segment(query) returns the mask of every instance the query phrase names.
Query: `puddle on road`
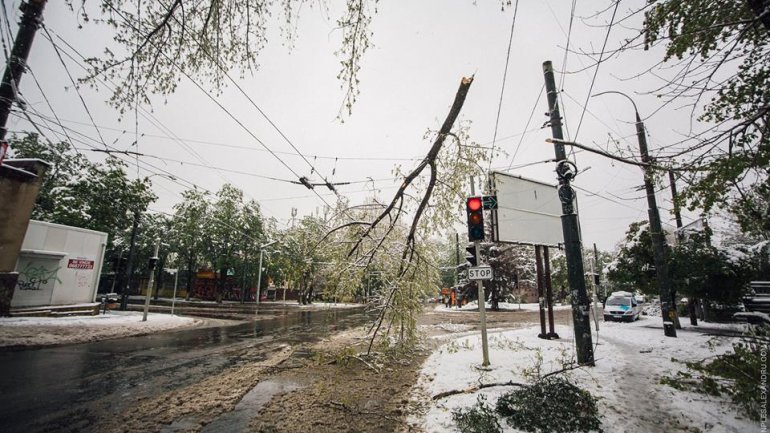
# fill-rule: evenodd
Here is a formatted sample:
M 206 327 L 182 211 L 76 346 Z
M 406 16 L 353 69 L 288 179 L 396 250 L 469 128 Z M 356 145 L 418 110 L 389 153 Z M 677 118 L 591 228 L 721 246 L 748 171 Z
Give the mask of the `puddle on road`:
M 302 387 L 296 382 L 284 379 L 267 379 L 259 383 L 242 398 L 232 411 L 223 414 L 201 429 L 201 433 L 214 433 L 247 431 L 249 423 L 259 410 L 275 396 L 293 391 Z M 161 429 L 161 433 L 173 433 L 187 431 L 201 424 L 195 416 L 181 418 L 165 428 Z

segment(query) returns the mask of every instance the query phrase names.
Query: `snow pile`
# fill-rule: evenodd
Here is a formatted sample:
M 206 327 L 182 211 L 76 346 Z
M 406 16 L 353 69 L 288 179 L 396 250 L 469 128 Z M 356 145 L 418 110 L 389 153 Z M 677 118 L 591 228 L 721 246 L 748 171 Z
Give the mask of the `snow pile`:
M 660 379 L 684 368 L 682 364 L 671 360 L 698 360 L 731 350 L 732 337 L 712 337 L 705 334 L 735 330 L 736 325 L 688 327 L 680 331 L 677 339 L 664 337 L 660 320 L 643 318 L 637 322 L 628 324 L 602 323 L 595 356 L 596 367 L 572 370 L 565 373 L 578 385 L 598 397 L 603 431 L 620 431 L 630 433 L 644 433 L 654 431 L 682 431 L 687 428 L 704 432 L 735 432 L 758 431 L 758 425 L 740 417 L 736 408 L 723 399 L 677 390 L 660 383 Z M 536 327 L 488 333 L 490 366 L 482 369 L 481 341 L 478 333 L 452 339 L 433 353 L 424 364 L 413 398 L 422 409 L 408 419 L 410 424 L 427 432 L 457 432 L 452 416 L 452 409 L 471 407 L 479 395 L 483 393 L 492 404 L 501 395 L 512 390 L 512 386 L 496 386 L 432 400 L 439 394 L 455 390 L 464 390 L 484 384 L 513 382 L 527 384 L 534 378 L 562 368 L 574 360 L 574 344 L 571 329 L 565 326 L 558 326 L 559 340 L 543 340 L 536 337 L 540 329 Z M 502 422 L 506 432 L 519 432 Z M 598 341 L 594 333 L 594 345 Z
M 194 326 L 202 323 L 200 319 L 165 314 L 149 313 L 146 323 L 142 321 L 143 312 L 123 311 L 108 311 L 107 314 L 101 314 L 94 316 L 40 317 L 20 317 L 0 318 L 0 347 L 7 346 L 31 346 L 77 343 L 128 336 L 143 335 L 176 328 Z

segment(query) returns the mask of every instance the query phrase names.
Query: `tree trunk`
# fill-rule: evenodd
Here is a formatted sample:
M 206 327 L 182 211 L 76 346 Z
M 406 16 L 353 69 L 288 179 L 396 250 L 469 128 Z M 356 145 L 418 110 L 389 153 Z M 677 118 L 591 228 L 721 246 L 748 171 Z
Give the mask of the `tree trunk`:
M 192 289 L 195 274 L 194 270 L 195 266 L 192 256 L 188 257 L 188 276 L 186 286 L 186 301 L 189 301 L 191 299 Z
M 222 303 L 223 295 L 225 291 L 227 271 L 227 267 L 220 268 L 218 289 L 216 293 L 216 303 Z

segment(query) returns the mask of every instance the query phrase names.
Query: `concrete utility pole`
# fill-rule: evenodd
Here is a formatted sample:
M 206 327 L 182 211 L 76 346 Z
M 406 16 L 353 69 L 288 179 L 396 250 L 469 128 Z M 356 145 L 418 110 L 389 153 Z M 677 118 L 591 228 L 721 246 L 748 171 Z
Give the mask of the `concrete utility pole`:
M 577 359 L 579 364 L 588 365 L 594 365 L 594 358 L 590 322 L 590 305 L 585 285 L 583 263 L 583 253 L 581 243 L 577 216 L 574 206 L 574 199 L 575 195 L 570 183 L 577 171 L 574 165 L 567 160 L 563 144 L 554 144 L 555 154 L 558 163 L 556 172 L 559 180 L 559 197 L 561 201 L 563 213 L 561 217 L 564 239 L 564 243 L 568 272 L 568 279 L 571 290 L 573 323 L 576 342 Z M 543 65 L 543 69 L 548 102 L 552 135 L 555 139 L 562 140 L 563 134 L 552 62 L 547 60 Z
M 623 96 L 631 102 L 635 111 L 637 137 L 642 161 L 645 164 L 643 168 L 644 174 L 644 182 L 648 206 L 648 216 L 653 247 L 654 260 L 659 288 L 664 329 L 664 335 L 670 337 L 676 337 L 676 324 L 678 320 L 676 314 L 675 294 L 671 287 L 668 263 L 669 259 L 667 246 L 661 223 L 659 212 L 656 201 L 654 186 L 654 171 L 651 158 L 649 157 L 644 124 L 642 121 L 635 103 L 628 95 L 618 91 L 606 91 L 593 96 L 612 93 Z
M 6 125 L 13 104 L 16 100 L 20 79 L 26 67 L 26 62 L 29 55 L 36 31 L 42 24 L 42 13 L 48 0 L 29 0 L 21 4 L 20 9 L 23 14 L 20 21 L 19 27 L 0 86 L 0 141 L 5 141 L 7 130 Z

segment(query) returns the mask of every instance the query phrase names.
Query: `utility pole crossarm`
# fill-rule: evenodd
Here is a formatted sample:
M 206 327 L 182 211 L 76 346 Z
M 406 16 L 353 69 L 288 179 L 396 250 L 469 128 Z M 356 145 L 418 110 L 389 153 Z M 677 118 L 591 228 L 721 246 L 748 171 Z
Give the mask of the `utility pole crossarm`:
M 600 155 L 626 164 L 644 167 L 652 167 L 654 164 L 647 162 L 640 162 L 620 157 L 598 149 L 592 148 L 582 144 L 575 142 L 554 138 L 549 138 L 545 140 L 548 143 L 572 146 L 588 152 Z

